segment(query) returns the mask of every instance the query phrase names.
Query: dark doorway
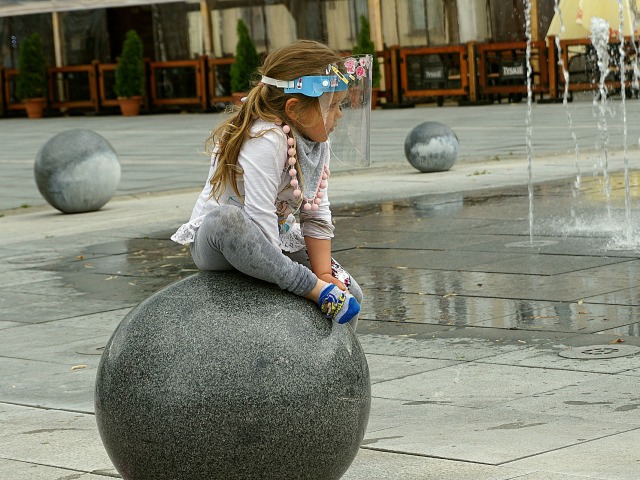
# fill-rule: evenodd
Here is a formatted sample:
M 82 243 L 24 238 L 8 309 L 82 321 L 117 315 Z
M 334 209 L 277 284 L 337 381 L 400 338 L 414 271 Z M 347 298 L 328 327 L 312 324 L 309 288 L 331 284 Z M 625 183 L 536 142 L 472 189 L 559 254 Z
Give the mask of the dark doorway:
M 122 50 L 122 46 L 127 32 L 132 29 L 136 30 L 142 40 L 144 48 L 144 57 L 154 60 L 154 46 L 153 23 L 151 6 L 147 5 L 118 8 L 111 8 L 107 10 L 107 26 L 109 34 L 109 40 L 111 56 L 111 61 L 115 62 Z

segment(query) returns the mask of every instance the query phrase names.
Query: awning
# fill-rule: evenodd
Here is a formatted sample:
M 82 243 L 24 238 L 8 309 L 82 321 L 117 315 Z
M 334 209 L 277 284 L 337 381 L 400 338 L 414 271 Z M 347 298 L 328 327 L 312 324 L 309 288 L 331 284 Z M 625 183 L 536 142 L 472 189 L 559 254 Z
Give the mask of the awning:
M 184 1 L 188 3 L 200 3 L 200 0 L 0 0 L 0 17 L 4 17 L 40 13 L 44 13 L 94 9 L 102 8 L 125 7 L 129 6 L 179 2 Z M 207 1 L 211 9 L 222 9 L 240 7 L 247 7 L 269 5 L 282 3 L 286 4 L 295 3 L 295 0 L 208 0 Z
M 175 0 L 156 0 L 152 1 L 146 0 L 0 0 L 0 17 L 14 16 L 31 14 L 69 11 L 116 7 L 134 6 L 134 5 L 175 2 Z

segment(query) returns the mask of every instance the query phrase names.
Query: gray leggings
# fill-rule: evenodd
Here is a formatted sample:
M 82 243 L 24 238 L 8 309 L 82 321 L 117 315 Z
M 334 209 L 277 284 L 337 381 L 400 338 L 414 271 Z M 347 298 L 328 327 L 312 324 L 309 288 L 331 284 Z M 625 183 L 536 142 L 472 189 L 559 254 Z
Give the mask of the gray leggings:
M 250 276 L 272 283 L 299 296 L 304 296 L 312 290 L 318 279 L 312 271 L 306 250 L 286 254 L 269 242 L 257 225 L 246 215 L 243 209 L 234 206 L 222 205 L 205 216 L 191 247 L 191 253 L 196 266 L 202 270 L 222 271 L 235 269 Z M 352 277 L 349 291 L 360 304 L 362 300 L 362 290 Z

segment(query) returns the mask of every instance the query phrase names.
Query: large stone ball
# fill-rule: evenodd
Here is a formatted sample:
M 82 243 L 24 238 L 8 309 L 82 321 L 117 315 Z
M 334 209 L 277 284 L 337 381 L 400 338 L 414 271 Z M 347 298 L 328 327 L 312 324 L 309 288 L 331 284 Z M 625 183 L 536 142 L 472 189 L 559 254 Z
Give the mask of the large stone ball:
M 429 121 L 420 124 L 413 128 L 405 138 L 404 147 L 405 155 L 410 164 L 415 168 L 422 172 L 433 172 L 449 170 L 453 165 L 457 157 L 459 145 L 458 139 L 454 132 L 447 126 L 438 122 L 433 122 Z
M 122 478 L 139 480 L 290 479 L 328 480 L 340 478 L 353 461 L 364 436 L 370 409 L 370 379 L 365 355 L 350 326 L 334 324 L 324 318 L 313 302 L 235 272 L 201 272 L 160 290 L 131 311 L 118 326 L 105 349 L 98 368 L 95 397 L 96 418 L 104 446 Z
M 55 208 L 65 213 L 75 213 L 95 211 L 99 209 L 109 201 L 115 193 L 120 179 L 120 164 L 114 149 L 104 137 L 88 129 L 74 129 L 61 132 L 53 137 L 42 146 L 36 156 L 34 168 L 35 181 L 40 192 L 47 202 Z

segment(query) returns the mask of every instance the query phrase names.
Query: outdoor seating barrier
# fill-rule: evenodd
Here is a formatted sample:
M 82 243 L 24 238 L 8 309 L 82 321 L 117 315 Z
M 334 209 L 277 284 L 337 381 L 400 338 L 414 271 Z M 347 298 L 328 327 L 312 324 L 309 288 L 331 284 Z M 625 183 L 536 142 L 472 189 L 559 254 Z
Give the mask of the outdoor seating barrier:
M 118 107 L 119 103 L 114 89 L 115 83 L 115 77 L 116 63 L 111 63 L 109 64 L 98 64 L 97 67 L 98 82 L 99 102 L 101 107 Z
M 72 108 L 90 108 L 97 112 L 99 108 L 98 88 L 96 80 L 96 69 L 97 61 L 89 65 L 82 65 L 58 67 L 48 67 L 48 88 L 49 104 L 50 108 L 62 110 Z
M 151 107 L 196 105 L 206 110 L 208 104 L 207 100 L 205 75 L 206 69 L 206 57 L 202 56 L 194 60 L 155 62 L 149 62 L 149 82 L 150 86 L 149 101 Z
M 589 39 L 569 39 L 560 41 L 560 51 L 554 51 L 555 55 L 561 59 L 562 65 L 555 65 L 556 97 L 563 97 L 565 88 L 565 69 L 568 74 L 568 84 L 566 88 L 570 95 L 577 91 L 598 90 L 599 86 L 601 73 L 598 64 L 598 54 Z M 624 65 L 625 77 L 623 82 L 622 75 L 620 48 L 620 40 L 612 39 L 608 45 L 609 62 L 608 71 L 604 81 L 607 91 L 617 93 L 623 88 L 636 90 L 631 92 L 634 96 L 638 95 L 637 88 L 633 84 L 634 67 L 637 63 L 636 53 L 638 49 L 638 41 L 633 45 L 631 37 L 626 37 L 625 42 L 625 57 Z M 555 37 L 549 37 L 549 49 L 556 48 Z
M 478 85 L 478 94 L 486 99 L 500 101 L 503 95 L 511 101 L 519 102 L 528 95 L 527 83 L 527 42 L 507 42 L 504 43 L 477 44 L 475 48 Z M 547 46 L 543 41 L 531 42 L 531 53 L 530 62 L 532 69 L 531 87 L 533 93 L 543 95 L 549 93 L 549 80 Z
M 1 66 L 0 67 L 0 115 L 4 116 L 5 114 L 6 116 L 5 95 L 2 93 L 4 92 L 4 88 L 5 80 L 4 81 L 5 73 L 5 68 Z
M 215 107 L 222 104 L 232 103 L 232 99 L 230 81 L 230 69 L 235 60 L 232 56 L 225 58 L 208 58 L 208 87 L 209 101 L 210 105 Z
M 383 76 L 378 96 L 390 107 L 408 105 L 427 99 L 434 99 L 441 106 L 445 97 L 458 98 L 459 102 L 481 100 L 500 101 L 504 96 L 511 101 L 519 101 L 527 95 L 527 41 L 502 43 L 483 43 L 469 42 L 463 45 L 411 48 L 392 46 L 378 52 Z M 195 59 L 161 62 L 145 61 L 146 79 L 146 92 L 143 102 L 143 110 L 149 112 L 174 107 L 188 107 L 202 110 L 221 109 L 233 101 L 230 86 L 230 67 L 235 61 L 233 57 L 211 58 L 201 56 Z M 589 39 L 562 40 L 558 50 L 555 37 L 531 43 L 532 92 L 542 97 L 547 94 L 551 100 L 558 100 L 563 96 L 565 85 L 564 67 L 569 75 L 568 92 L 598 90 L 600 77 L 597 55 Z M 115 112 L 118 102 L 114 90 L 116 64 L 94 62 L 90 64 L 48 68 L 48 110 L 88 109 L 98 112 Z M 629 38 L 625 38 L 624 81 L 621 77 L 619 41 L 614 38 L 609 44 L 610 66 L 605 82 L 608 92 L 618 93 L 623 86 L 634 96 L 638 97 L 638 87 L 633 77 L 637 62 L 638 41 L 635 46 Z M 6 116 L 26 108 L 15 96 L 16 69 L 0 67 L 0 115 Z
M 23 103 L 18 101 L 15 97 L 15 83 L 18 73 L 18 69 L 4 69 L 3 76 L 3 102 L 6 114 L 11 110 L 25 110 L 25 107 Z
M 400 48 L 400 57 L 401 67 L 400 72 L 402 91 L 402 97 L 412 98 L 423 97 L 435 97 L 438 105 L 442 105 L 446 96 L 469 97 L 469 83 L 466 45 L 419 48 Z

